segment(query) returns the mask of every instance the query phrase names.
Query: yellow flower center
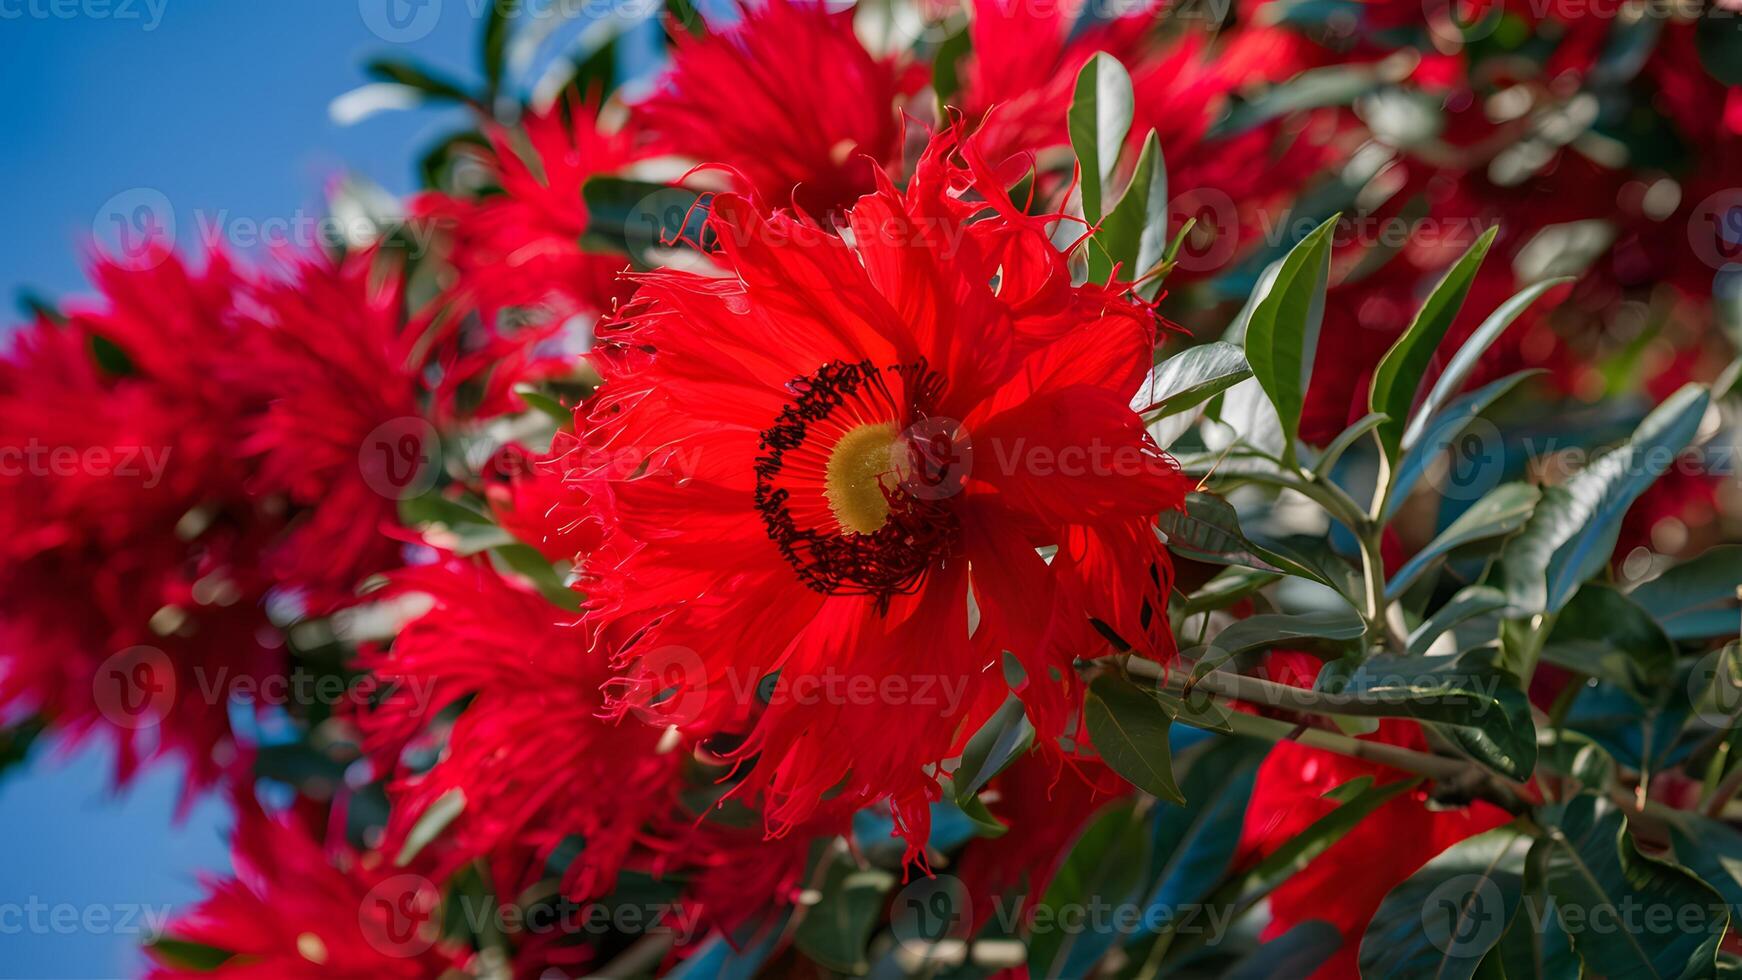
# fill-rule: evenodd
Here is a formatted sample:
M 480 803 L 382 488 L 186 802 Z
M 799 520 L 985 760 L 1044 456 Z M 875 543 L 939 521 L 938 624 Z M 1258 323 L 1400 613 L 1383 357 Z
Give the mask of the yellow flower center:
M 900 480 L 897 461 L 898 431 L 894 422 L 860 424 L 847 432 L 834 444 L 827 462 L 825 496 L 835 517 L 847 533 L 873 534 L 887 523 L 890 511 L 885 489 L 893 490 Z

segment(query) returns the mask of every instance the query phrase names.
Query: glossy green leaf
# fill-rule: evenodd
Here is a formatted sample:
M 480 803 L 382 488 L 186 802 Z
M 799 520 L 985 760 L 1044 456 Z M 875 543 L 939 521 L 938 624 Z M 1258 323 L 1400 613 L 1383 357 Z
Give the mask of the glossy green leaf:
M 1334 471 L 1342 456 L 1359 441 L 1386 421 L 1386 416 L 1380 413 L 1369 413 L 1347 427 L 1328 445 L 1313 466 L 1314 472 L 1321 478 L 1328 479 Z
M 1188 348 L 1162 361 L 1153 367 L 1133 401 L 1133 407 L 1149 421 L 1187 411 L 1252 375 L 1244 353 L 1237 345 L 1217 341 Z
M 1035 731 L 1026 714 L 1022 701 L 1014 695 L 1010 695 L 999 709 L 969 741 L 963 752 L 960 765 L 954 774 L 958 802 L 974 798 L 993 777 L 1026 752 L 1033 745 Z
M 1542 658 L 1559 666 L 1613 683 L 1641 702 L 1651 701 L 1675 672 L 1676 656 L 1674 645 L 1651 616 L 1625 595 L 1604 584 L 1590 583 L 1581 588 L 1561 612 L 1542 650 Z
M 1254 304 L 1245 326 L 1244 346 L 1254 377 L 1272 402 L 1282 427 L 1285 458 L 1291 458 L 1313 365 L 1323 313 L 1331 247 L 1330 235 L 1338 219 L 1335 215 L 1308 234 L 1281 261 L 1265 295 Z
M 1093 224 L 1103 217 L 1103 195 L 1116 169 L 1119 154 L 1131 126 L 1134 109 L 1134 97 L 1130 76 L 1117 58 L 1099 51 L 1088 60 L 1078 74 L 1067 119 L 1070 141 L 1081 167 L 1080 186 L 1084 215 Z
M 1507 608 L 1505 594 L 1492 587 L 1477 585 L 1465 587 L 1410 634 L 1406 642 L 1406 656 L 1413 657 L 1424 656 L 1440 636 L 1459 625 L 1477 617 L 1499 612 Z
M 1131 180 L 1117 203 L 1107 212 L 1093 238 L 1098 248 L 1089 249 L 1089 276 L 1096 282 L 1106 281 L 1115 263 L 1121 265 L 1122 280 L 1133 281 L 1148 273 L 1161 262 L 1168 244 L 1167 233 L 1168 205 L 1166 171 L 1159 140 L 1152 129 L 1146 136 Z M 1158 282 L 1150 279 L 1139 289 L 1152 295 Z
M 1169 734 L 1173 719 L 1156 697 L 1116 674 L 1104 673 L 1091 682 L 1083 710 L 1090 738 L 1098 754 L 1111 768 L 1140 789 L 1161 800 L 1177 804 L 1186 802 L 1173 775 Z
M 1378 428 L 1378 439 L 1388 459 L 1395 462 L 1399 456 L 1406 423 L 1428 367 L 1461 308 L 1480 265 L 1497 235 L 1498 226 L 1492 226 L 1452 266 L 1424 302 L 1410 325 L 1377 365 L 1371 382 L 1369 404 L 1371 411 L 1389 416 Z
M 1560 907 L 1560 917 L 1575 950 L 1588 972 L 1610 978 L 1671 978 L 1712 976 L 1718 944 L 1729 920 L 1720 896 L 1686 869 L 1641 855 L 1633 843 L 1621 811 L 1591 795 L 1582 795 L 1569 802 L 1559 820 L 1539 846 L 1546 852 L 1545 881 L 1548 892 Z
M 405 867 L 463 813 L 466 807 L 466 800 L 462 791 L 456 788 L 444 793 L 426 807 L 407 834 L 394 862 L 396 866 Z
M 815 962 L 841 973 L 860 974 L 870 969 L 866 951 L 870 936 L 881 915 L 885 896 L 897 880 L 893 874 L 880 868 L 861 869 L 846 855 L 838 854 L 828 863 L 817 903 L 806 908 L 792 938 L 798 949 Z
M 1144 870 L 1148 865 L 1149 835 L 1144 832 L 1143 820 L 1130 802 L 1114 804 L 1101 812 L 1075 841 L 1031 915 L 1031 921 L 1049 923 L 1049 928 L 1035 928 L 1029 938 L 1028 972 L 1036 980 L 1085 977 L 1120 937 L 1109 929 L 1066 928 L 1073 914 L 1097 905 L 1104 908 L 1130 905 L 1142 896 Z
M 1507 543 L 1502 559 L 1507 595 L 1519 614 L 1559 611 L 1571 598 L 1579 586 L 1606 566 L 1627 509 L 1668 467 L 1693 438 L 1710 402 L 1706 388 L 1692 383 L 1677 391 L 1648 415 L 1625 443 L 1596 459 L 1561 486 L 1548 488 L 1526 527 Z
M 1418 441 L 1407 445 L 1392 481 L 1384 510 L 1386 521 L 1390 519 L 1436 458 L 1458 439 L 1476 418 L 1525 379 L 1544 372 L 1537 370 L 1524 370 L 1499 379 L 1454 401 L 1442 410 Z
M 1508 483 L 1495 488 L 1464 512 L 1397 571 L 1386 587 L 1387 598 L 1395 599 L 1406 591 L 1418 577 L 1453 550 L 1475 542 L 1515 533 L 1527 522 L 1541 496 L 1541 491 L 1533 485 L 1522 483 Z
M 1510 827 L 1502 827 L 1452 845 L 1394 888 L 1384 898 L 1365 931 L 1359 950 L 1359 967 L 1363 978 L 1432 977 L 1442 980 L 1471 980 L 1484 956 L 1498 942 L 1518 910 L 1531 838 Z
M 1692 559 L 1669 569 L 1656 578 L 1638 585 L 1627 596 L 1653 616 L 1672 640 L 1681 641 L 1742 634 L 1742 599 L 1738 598 L 1737 589 L 1742 586 L 1742 545 L 1725 544 L 1713 547 Z

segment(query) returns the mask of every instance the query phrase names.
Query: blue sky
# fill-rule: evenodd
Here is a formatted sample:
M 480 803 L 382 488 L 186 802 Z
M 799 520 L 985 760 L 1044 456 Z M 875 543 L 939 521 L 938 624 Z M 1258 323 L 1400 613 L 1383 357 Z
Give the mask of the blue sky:
M 191 0 L 0 0 L 0 176 L 6 233 L 0 236 L 0 325 L 14 326 L 13 298 L 22 287 L 56 297 L 84 292 L 81 252 L 106 211 L 154 192 L 174 211 L 183 242 L 200 223 L 238 227 L 275 218 L 318 215 L 325 183 L 344 172 L 361 173 L 400 193 L 413 187 L 417 151 L 455 121 L 432 111 L 385 114 L 344 129 L 328 121 L 328 100 L 364 81 L 360 66 L 366 55 L 408 53 L 469 74 L 473 69 L 473 0 L 428 0 L 438 15 L 410 21 L 415 42 L 395 46 L 371 31 L 387 0 L 302 0 L 281 3 Z M 197 896 L 196 872 L 228 866 L 224 807 L 208 799 L 178 826 L 172 822 L 180 775 L 160 768 L 117 798 L 108 790 L 108 754 L 98 748 L 70 755 L 39 750 L 30 767 L 0 782 L 0 977 L 113 977 L 137 972 L 139 935 L 122 930 L 122 917 L 181 904 Z M 65 904 L 111 919 L 108 927 L 58 931 L 48 910 L 35 914 L 41 928 L 30 928 L 29 907 Z

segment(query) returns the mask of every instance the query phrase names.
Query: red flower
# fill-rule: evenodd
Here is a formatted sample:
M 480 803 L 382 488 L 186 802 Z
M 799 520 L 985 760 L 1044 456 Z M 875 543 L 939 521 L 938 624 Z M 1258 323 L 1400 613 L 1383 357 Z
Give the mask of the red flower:
M 599 619 L 632 642 L 622 652 L 642 703 L 659 697 L 695 728 L 732 726 L 765 702 L 735 759 L 748 768 L 744 789 L 763 798 L 769 827 L 777 833 L 807 819 L 822 805 L 850 809 L 888 798 L 911 854 L 926 840 L 933 772 L 1006 696 L 1000 654 L 1011 650 L 1028 670 L 1022 693 L 1045 743 L 1065 726 L 1074 657 L 1104 650 L 1088 618 L 1100 619 L 1149 657 L 1172 654 L 1164 610 L 1172 569 L 1150 523 L 1157 511 L 1181 505 L 1188 482 L 1152 443 L 1128 405 L 1152 357 L 1156 324 L 1150 310 L 1103 286 L 1072 286 L 1066 259 L 1046 241 L 1044 224 L 1012 206 L 972 145 L 958 148 L 949 133 L 933 141 L 905 196 L 886 184 L 850 211 L 854 246 L 785 214 L 764 215 L 738 195 L 718 196 L 711 219 L 730 279 L 674 271 L 648 275 L 625 321 L 615 325 L 586 439 L 598 469 L 592 505 L 610 530 L 588 586 Z M 779 680 L 756 697 L 758 682 L 776 673 Z M 1050 567 L 1035 550 L 1058 548 Z
M 728 168 L 742 178 L 744 188 L 774 207 L 793 204 L 820 219 L 873 189 L 876 166 L 899 161 L 903 129 L 896 102 L 923 82 L 923 72 L 901 69 L 893 59 L 879 59 L 868 52 L 854 34 L 852 9 L 831 12 L 815 0 L 774 0 L 744 10 L 741 22 L 700 37 L 678 36 L 672 65 L 656 92 L 636 108 L 641 123 L 653 136 L 656 149 Z
M 571 103 L 566 113 L 561 106 L 525 115 L 517 129 L 488 125 L 489 151 L 478 156 L 503 193 L 468 199 L 431 192 L 415 199 L 414 212 L 433 219 L 453 235 L 447 256 L 459 276 L 455 291 L 464 301 L 476 303 L 489 318 L 510 307 L 539 307 L 557 320 L 577 312 L 607 312 L 625 292 L 618 276 L 626 262 L 619 256 L 585 252 L 579 243 L 591 220 L 581 190 L 588 177 L 621 169 L 638 156 L 627 133 L 600 128 L 596 107 Z
M 1438 854 L 1455 843 L 1509 822 L 1507 812 L 1481 801 L 1459 810 L 1430 810 L 1420 789 L 1389 801 L 1269 895 L 1271 918 L 1261 938 L 1271 940 L 1307 919 L 1325 920 L 1343 933 L 1343 946 L 1311 976 L 1320 980 L 1357 977 L 1357 951 L 1368 924 L 1386 894 Z M 1241 852 L 1249 862 L 1259 860 L 1338 806 L 1324 794 L 1350 780 L 1367 774 L 1382 786 L 1405 776 L 1388 767 L 1284 741 L 1276 745 L 1261 764 L 1243 828 Z M 1427 746 L 1419 727 L 1413 722 L 1387 718 L 1369 739 L 1420 750 Z M 1293 676 L 1277 679 L 1311 683 L 1300 664 L 1317 665 L 1307 655 L 1282 653 L 1271 658 L 1273 672 L 1278 665 Z
M 486 568 L 452 561 L 394 575 L 393 594 L 427 596 L 434 606 L 400 632 L 389 652 L 368 654 L 364 661 L 395 691 L 364 720 L 371 755 L 397 774 L 388 840 L 397 847 L 430 807 L 451 794 L 464 799 L 464 810 L 449 829 L 450 846 L 437 863 L 443 874 L 464 861 L 521 846 L 535 853 L 538 867 L 565 838 L 576 834 L 586 841 L 580 856 L 566 871 L 564 890 L 578 900 L 608 889 L 647 818 L 669 804 L 681 752 L 656 750 L 663 731 L 636 718 L 606 719 L 600 687 L 610 675 L 604 653 L 590 649 L 588 633 L 542 596 L 517 588 Z M 405 757 L 404 747 L 461 701 L 466 701 L 435 764 L 426 771 Z M 504 887 L 520 888 L 520 862 L 498 864 Z M 428 754 L 428 747 L 414 744 L 414 756 Z
M 345 845 L 325 846 L 293 815 L 267 816 L 251 801 L 238 803 L 238 821 L 233 833 L 234 878 L 207 877 L 208 898 L 168 926 L 167 939 L 210 947 L 230 955 L 215 970 L 185 965 L 167 944 L 149 947 L 158 964 L 150 975 L 155 980 L 215 976 L 232 978 L 437 977 L 465 965 L 465 956 L 438 940 L 440 890 L 424 875 L 395 866 L 378 852 L 357 852 Z
M 241 490 L 245 473 L 234 451 L 236 417 L 252 407 L 254 395 L 222 384 L 213 358 L 235 347 L 235 297 L 246 284 L 219 255 L 199 274 L 161 252 L 132 267 L 101 259 L 91 273 L 108 302 L 76 312 L 64 326 L 44 320 L 19 333 L 0 365 L 0 668 L 0 716 L 40 713 L 68 740 L 104 732 L 116 742 L 117 781 L 126 782 L 144 759 L 173 755 L 187 762 L 189 793 L 206 787 L 239 761 L 226 710 L 227 682 L 257 679 L 280 662 L 279 641 L 260 616 L 259 554 L 278 522 L 254 509 Z
M 251 488 L 261 494 L 282 494 L 303 510 L 271 559 L 272 572 L 283 583 L 308 591 L 317 608 L 344 599 L 362 576 L 396 566 L 400 546 L 382 531 L 397 523 L 397 499 L 427 487 L 439 448 L 419 406 L 421 384 L 413 351 L 423 331 L 402 325 L 402 294 L 397 274 L 383 279 L 373 254 L 362 252 L 337 263 L 313 256 L 295 263 L 289 280 L 264 283 L 257 290 L 263 322 L 247 332 L 231 371 L 232 383 L 258 391 L 268 403 L 263 412 L 249 421 L 238 451 L 255 460 Z
M 520 540 L 538 549 L 549 561 L 573 563 L 598 547 L 604 532 L 596 517 L 587 513 L 585 491 L 563 478 L 564 458 L 579 445 L 573 434 L 558 432 L 547 457 L 534 457 L 519 446 L 511 446 L 498 453 L 499 480 L 486 486 L 486 498 L 496 522 Z

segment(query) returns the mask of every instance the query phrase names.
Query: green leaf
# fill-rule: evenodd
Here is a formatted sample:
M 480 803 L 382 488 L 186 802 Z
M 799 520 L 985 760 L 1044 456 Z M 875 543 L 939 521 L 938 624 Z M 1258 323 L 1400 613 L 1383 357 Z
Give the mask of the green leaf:
M 1385 422 L 1387 417 L 1379 413 L 1370 413 L 1353 423 L 1337 436 L 1325 449 L 1313 466 L 1314 473 L 1322 479 L 1328 479 L 1343 455 L 1358 441 Z
M 1075 841 L 1031 915 L 1031 922 L 1048 924 L 1049 928 L 1035 928 L 1029 940 L 1028 971 L 1035 980 L 1086 976 L 1119 936 L 1111 929 L 1068 928 L 1074 914 L 1091 907 L 1127 907 L 1141 896 L 1143 870 L 1148 866 L 1149 835 L 1143 832 L 1142 819 L 1130 802 L 1115 804 L 1103 810 Z
M 1440 412 L 1418 441 L 1407 445 L 1401 462 L 1391 483 L 1383 514 L 1388 522 L 1434 460 L 1463 433 L 1478 416 L 1525 379 L 1544 372 L 1533 369 L 1518 372 L 1495 381 L 1453 402 Z
M 531 409 L 542 413 L 553 421 L 561 428 L 571 428 L 574 421 L 574 410 L 565 406 L 557 399 L 531 385 L 521 384 L 514 388 L 515 394 Z
M 1496 487 L 1457 518 L 1399 570 L 1386 587 L 1386 598 L 1394 600 L 1405 592 L 1415 580 L 1449 552 L 1474 542 L 1515 533 L 1526 523 L 1541 496 L 1541 491 L 1531 484 L 1510 483 Z
M 1424 656 L 1438 637 L 1458 625 L 1476 617 L 1498 612 L 1507 607 L 1505 594 L 1489 586 L 1476 585 L 1464 588 L 1411 633 L 1406 642 L 1406 657 Z
M 706 226 L 707 210 L 702 201 L 702 195 L 684 188 L 611 176 L 595 176 L 586 181 L 581 192 L 589 213 L 587 232 L 582 237 L 583 246 L 624 252 L 648 267 L 656 264 L 657 250 L 708 245 L 712 233 Z
M 157 936 L 146 944 L 146 952 L 163 965 L 180 970 L 197 973 L 215 972 L 238 954 L 234 952 L 202 943 L 165 936 Z
M 1243 350 L 1236 345 L 1217 341 L 1192 347 L 1162 361 L 1153 367 L 1134 400 L 1134 408 L 1151 421 L 1183 412 L 1204 402 L 1251 375 Z
M 953 775 L 957 791 L 956 798 L 959 803 L 974 798 L 993 777 L 1026 752 L 1033 745 L 1035 730 L 1027 718 L 1022 700 L 1011 694 L 1000 708 L 969 741 L 962 754 L 960 765 Z
M 1742 632 L 1742 599 L 1738 598 L 1737 589 L 1742 583 L 1742 545 L 1725 544 L 1713 547 L 1685 563 L 1672 567 L 1656 578 L 1638 585 L 1628 593 L 1629 598 L 1657 619 L 1670 639 L 1679 641 L 1731 636 Z
M 100 335 L 94 333 L 89 335 L 89 342 L 93 359 L 97 365 L 104 373 L 114 377 L 125 377 L 135 374 L 137 369 L 129 355 L 116 343 Z
M 1236 621 L 1210 639 L 1207 650 L 1198 660 L 1192 671 L 1193 678 L 1200 678 L 1239 654 L 1250 650 L 1272 647 L 1285 647 L 1303 640 L 1326 640 L 1342 644 L 1358 639 L 1365 634 L 1365 625 L 1358 613 L 1351 609 L 1339 610 L 1324 610 L 1295 614 L 1263 614 Z
M 1626 510 L 1668 467 L 1693 438 L 1710 402 L 1706 388 L 1692 383 L 1677 391 L 1648 415 L 1625 443 L 1594 461 L 1559 487 L 1549 488 L 1523 531 L 1507 543 L 1502 559 L 1507 595 L 1520 614 L 1553 612 L 1563 608 L 1579 586 L 1606 566 Z
M 568 586 L 550 563 L 535 547 L 519 542 L 493 545 L 489 550 L 493 563 L 500 572 L 521 577 L 531 584 L 554 605 L 571 611 L 580 609 L 583 597 Z
M 1689 811 L 1677 811 L 1665 816 L 1674 855 L 1677 861 L 1699 876 L 1706 884 L 1716 890 L 1733 909 L 1742 909 L 1742 834 L 1729 824 Z
M 949 106 L 961 88 L 961 65 L 972 52 L 972 31 L 965 26 L 941 42 L 933 59 L 932 86 L 941 107 Z
M 1081 194 L 1085 217 L 1093 224 L 1103 217 L 1102 196 L 1115 170 L 1119 154 L 1131 126 L 1134 109 L 1134 96 L 1130 76 L 1117 58 L 1098 51 L 1084 65 L 1077 77 L 1072 101 L 1066 116 L 1070 141 L 1081 167 Z
M 365 73 L 374 78 L 399 84 L 414 89 L 428 97 L 440 100 L 463 102 L 473 101 L 471 95 L 458 83 L 438 75 L 421 66 L 412 63 L 387 59 L 374 59 L 364 66 Z
M 1558 617 L 1541 653 L 1543 658 L 1556 665 L 1613 683 L 1644 704 L 1652 701 L 1675 673 L 1676 655 L 1674 645 L 1650 615 L 1627 596 L 1606 585 L 1591 582 L 1579 590 Z
M 870 970 L 866 950 L 872 930 L 880 918 L 885 896 L 895 882 L 895 875 L 875 867 L 861 870 L 846 854 L 836 854 L 827 867 L 819 901 L 807 907 L 792 937 L 797 948 L 815 962 L 838 972 L 859 975 Z
M 1190 616 L 1213 610 L 1222 609 L 1252 595 L 1281 578 L 1281 574 L 1236 566 L 1229 566 L 1220 571 L 1202 586 L 1187 597 L 1181 608 L 1183 615 Z
M 1536 733 L 1530 717 L 1529 705 L 1516 678 L 1496 666 L 1491 647 L 1452 657 L 1374 658 L 1352 668 L 1342 661 L 1326 665 L 1315 685 L 1322 691 L 1358 698 L 1364 715 L 1402 717 L 1443 725 L 1465 736 L 1459 740 L 1472 746 L 1479 760 L 1513 779 L 1528 779 L 1536 757 Z
M 395 859 L 395 866 L 405 867 L 463 813 L 466 805 L 465 796 L 459 788 L 448 790 L 427 806 L 406 836 L 404 843 Z
M 481 62 L 485 78 L 492 93 L 499 89 L 506 60 L 505 54 L 512 27 L 512 20 L 519 13 L 520 0 L 490 0 L 489 10 L 481 37 Z
M 1334 589 L 1340 588 L 1336 581 L 1298 558 L 1257 544 L 1247 539 L 1239 527 L 1237 512 L 1227 502 L 1212 494 L 1195 491 L 1188 495 L 1185 511 L 1164 511 L 1157 518 L 1156 527 L 1166 534 L 1168 548 L 1183 557 L 1219 564 L 1239 565 L 1263 571 L 1283 573 L 1313 580 Z
M 1376 367 L 1371 383 L 1369 404 L 1372 412 L 1386 414 L 1390 419 L 1378 427 L 1378 438 L 1387 459 L 1394 462 L 1398 459 L 1406 421 L 1430 363 L 1460 310 L 1482 261 L 1497 235 L 1498 225 L 1489 228 L 1453 265 L 1423 303 L 1411 324 Z
M 1166 231 L 1168 205 L 1166 171 L 1159 140 L 1152 129 L 1144 141 L 1133 176 L 1116 205 L 1107 212 L 1093 238 L 1101 248 L 1089 250 L 1089 276 L 1096 282 L 1106 281 L 1114 263 L 1120 264 L 1124 281 L 1133 281 L 1155 268 L 1163 259 L 1168 243 Z M 1142 284 L 1153 293 L 1160 282 L 1152 280 Z
M 1084 713 L 1090 738 L 1100 756 L 1111 768 L 1140 789 L 1161 800 L 1178 804 L 1186 802 L 1173 776 L 1169 732 L 1173 719 L 1157 699 L 1122 677 L 1109 672 L 1095 678 L 1086 697 Z
M 1531 838 L 1507 826 L 1456 843 L 1391 890 L 1384 898 L 1365 931 L 1360 947 L 1359 964 L 1362 977 L 1433 977 L 1442 980 L 1471 980 L 1484 955 L 1499 941 L 1518 909 Z
M 1527 307 L 1549 290 L 1572 280 L 1563 278 L 1533 284 L 1509 299 L 1489 315 L 1457 352 L 1434 384 L 1417 412 L 1411 417 L 1401 441 L 1401 446 L 1405 451 L 1420 441 L 1434 415 L 1458 393 L 1486 350 Z
M 1151 816 L 1152 862 L 1145 879 L 1154 883 L 1149 890 L 1143 922 L 1164 932 L 1182 926 L 1227 873 L 1238 851 L 1244 817 L 1256 780 L 1258 766 L 1268 749 L 1264 743 L 1251 739 L 1219 739 L 1199 750 L 1184 773 L 1183 788 L 1187 802 L 1180 806 L 1155 808 Z
M 1596 796 L 1582 795 L 1569 802 L 1559 822 L 1537 846 L 1546 852 L 1545 881 L 1576 952 L 1588 972 L 1610 978 L 1666 978 L 1711 976 L 1715 970 L 1715 954 L 1729 917 L 1719 895 L 1684 868 L 1643 856 L 1634 845 L 1621 812 Z
M 1266 294 L 1253 306 L 1244 337 L 1247 359 L 1254 375 L 1274 406 L 1282 426 L 1285 458 L 1291 460 L 1317 346 L 1322 317 L 1331 248 L 1330 234 L 1340 216 L 1333 216 L 1307 235 L 1282 260 Z

